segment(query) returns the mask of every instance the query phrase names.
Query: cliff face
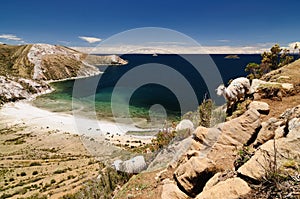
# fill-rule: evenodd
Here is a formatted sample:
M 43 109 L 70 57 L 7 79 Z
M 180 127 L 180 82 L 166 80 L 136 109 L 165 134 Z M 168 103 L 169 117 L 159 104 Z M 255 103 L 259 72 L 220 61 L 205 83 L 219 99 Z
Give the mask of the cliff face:
M 97 65 L 117 65 L 126 64 L 127 62 L 116 55 L 110 56 L 102 56 L 88 55 L 66 47 L 46 44 L 35 44 L 31 45 L 16 46 L 4 45 L 0 45 L 0 75 L 20 77 L 29 79 L 40 80 L 56 80 L 82 76 L 89 76 L 97 74 L 100 72 L 96 66 Z

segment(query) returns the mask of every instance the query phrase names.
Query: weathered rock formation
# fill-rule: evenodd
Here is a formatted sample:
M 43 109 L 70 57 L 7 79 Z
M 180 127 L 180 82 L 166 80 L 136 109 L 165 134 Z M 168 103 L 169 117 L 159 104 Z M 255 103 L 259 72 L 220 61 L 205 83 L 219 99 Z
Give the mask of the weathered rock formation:
M 22 78 L 9 78 L 2 76 L 0 76 L 0 104 L 2 104 L 6 102 L 11 102 L 23 99 L 28 99 L 33 98 L 38 95 L 44 94 L 51 91 L 52 90 L 49 85 L 43 82 L 38 82 Z

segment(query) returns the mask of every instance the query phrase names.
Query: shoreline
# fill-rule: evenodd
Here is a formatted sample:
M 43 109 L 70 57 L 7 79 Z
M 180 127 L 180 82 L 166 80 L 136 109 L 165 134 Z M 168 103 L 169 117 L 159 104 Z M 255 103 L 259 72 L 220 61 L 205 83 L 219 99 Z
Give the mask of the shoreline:
M 93 74 L 88 75 L 84 76 L 79 76 L 67 78 L 55 80 L 45 80 L 44 82 L 48 84 L 52 83 L 61 82 L 72 80 L 81 79 L 92 77 L 105 73 L 103 72 L 99 70 L 99 71 Z
M 144 143 L 150 143 L 153 136 L 145 136 L 125 134 L 129 131 L 139 131 L 143 132 L 146 129 L 139 128 L 131 124 L 124 124 L 112 122 L 104 120 L 95 120 L 84 118 L 78 117 L 65 113 L 60 113 L 53 112 L 36 107 L 31 104 L 29 100 L 27 101 L 22 101 L 7 103 L 3 105 L 0 109 L 0 125 L 8 127 L 8 128 L 17 125 L 26 128 L 31 131 L 44 131 L 60 133 L 66 133 L 93 138 L 100 138 L 109 142 L 114 145 L 118 144 L 135 143 L 135 141 L 140 141 Z

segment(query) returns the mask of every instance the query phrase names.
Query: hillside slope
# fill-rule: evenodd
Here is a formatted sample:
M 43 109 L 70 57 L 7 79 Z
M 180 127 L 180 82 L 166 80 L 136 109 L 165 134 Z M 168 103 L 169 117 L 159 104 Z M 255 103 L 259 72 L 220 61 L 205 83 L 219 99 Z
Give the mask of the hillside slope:
M 189 138 L 181 141 L 175 141 L 160 152 L 152 163 L 168 162 L 168 156 L 172 160 L 165 166 L 153 171 L 143 172 L 130 179 L 125 185 L 115 192 L 115 198 L 164 198 L 179 198 L 183 199 L 194 198 L 200 199 L 233 198 L 299 198 L 300 194 L 300 169 L 300 138 L 300 59 L 277 70 L 271 72 L 263 76 L 262 80 L 267 81 L 265 85 L 269 86 L 264 92 L 272 91 L 271 83 L 288 83 L 294 85 L 290 92 L 286 92 L 280 87 L 281 98 L 265 98 L 265 93 L 255 93 L 253 105 L 257 103 L 261 106 L 250 106 L 253 101 L 246 108 L 246 112 L 240 116 L 211 128 L 198 127 Z M 182 151 L 180 158 L 175 158 L 178 151 Z M 268 108 L 268 112 L 264 112 L 265 104 Z
M 97 66 L 102 65 L 122 65 L 128 62 L 115 55 L 102 56 L 90 55 L 85 54 L 67 47 L 45 44 L 34 44 L 17 46 L 13 46 L 4 44 L 0 44 L 0 105 L 4 103 L 24 99 L 28 99 L 38 95 L 50 92 L 53 90 L 45 81 L 54 80 L 62 80 L 70 78 L 94 76 L 100 73 L 100 72 Z
M 85 54 L 67 47 L 47 44 L 34 44 L 18 46 L 15 46 L 0 44 L 0 75 L 5 76 L 12 76 L 38 80 L 56 80 L 82 76 L 88 76 L 96 74 L 100 72 L 94 65 L 117 65 L 126 64 L 126 61 L 115 55 L 109 56 L 98 56 Z

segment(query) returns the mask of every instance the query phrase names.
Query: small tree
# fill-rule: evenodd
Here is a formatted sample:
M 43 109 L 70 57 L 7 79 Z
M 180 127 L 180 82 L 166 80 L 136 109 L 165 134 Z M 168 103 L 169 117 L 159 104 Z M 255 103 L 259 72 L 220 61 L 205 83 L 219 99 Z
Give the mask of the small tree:
M 247 64 L 247 65 L 245 69 L 246 72 L 249 72 L 248 78 L 251 79 L 260 78 L 262 75 L 262 71 L 260 65 L 256 63 L 251 63 Z

